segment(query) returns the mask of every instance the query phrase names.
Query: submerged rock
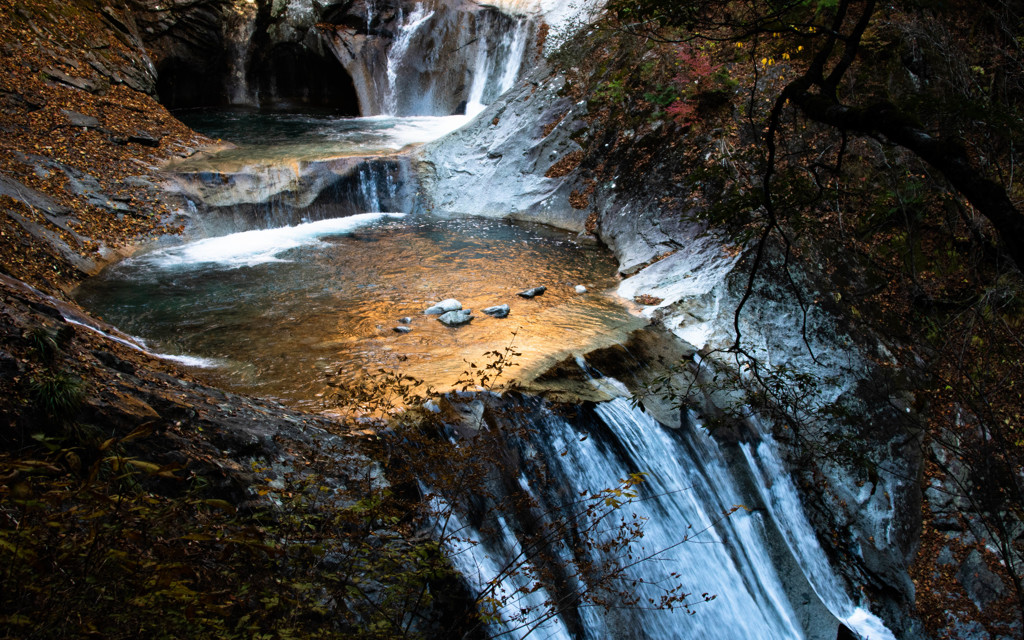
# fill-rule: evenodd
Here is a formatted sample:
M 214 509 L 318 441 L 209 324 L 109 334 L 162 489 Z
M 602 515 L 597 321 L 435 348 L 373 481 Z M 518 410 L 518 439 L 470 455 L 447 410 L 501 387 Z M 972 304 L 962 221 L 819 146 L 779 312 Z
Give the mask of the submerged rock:
M 395 326 L 392 330 L 397 333 L 402 334 L 406 334 L 412 331 L 411 327 L 405 326 Z
M 429 315 L 442 315 L 454 311 L 462 310 L 462 305 L 457 299 L 445 299 L 433 305 L 424 311 L 423 313 Z
M 482 309 L 483 313 L 498 318 L 504 318 L 508 316 L 510 312 L 510 308 L 508 304 L 502 304 L 504 305 L 493 306 Z
M 407 316 L 398 319 L 398 322 L 402 324 L 409 324 L 412 322 L 412 318 Z
M 474 317 L 469 309 L 457 310 L 449 311 L 439 316 L 438 320 L 448 326 L 459 326 L 470 322 Z
M 517 295 L 524 298 L 534 298 L 535 296 L 542 295 L 546 290 L 546 286 L 541 285 L 541 286 L 536 287 L 519 292 Z

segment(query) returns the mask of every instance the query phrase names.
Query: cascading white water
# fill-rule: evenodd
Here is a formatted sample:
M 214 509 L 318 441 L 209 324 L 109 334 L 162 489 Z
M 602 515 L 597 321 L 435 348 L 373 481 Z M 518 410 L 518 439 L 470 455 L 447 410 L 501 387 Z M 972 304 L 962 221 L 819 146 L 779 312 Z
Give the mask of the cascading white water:
M 486 105 L 511 88 L 519 76 L 530 28 L 530 21 L 526 18 L 517 18 L 513 27 L 501 30 L 485 14 L 477 28 L 477 47 L 475 60 L 472 70 L 472 80 L 466 104 L 466 114 L 471 117 L 482 111 Z M 501 36 L 497 44 L 492 41 L 496 33 Z
M 832 614 L 865 640 L 895 640 L 893 635 L 877 617 L 854 603 L 835 575 L 810 525 L 804 515 L 797 492 L 779 454 L 777 445 L 769 434 L 762 432 L 762 441 L 755 446 L 749 443 L 741 446 L 763 503 L 768 509 L 784 537 L 788 547 L 818 596 Z
M 256 27 L 257 7 L 256 3 L 235 3 L 227 13 L 226 18 L 225 39 L 229 82 L 227 87 L 229 104 L 233 105 L 256 106 L 258 99 L 248 81 L 248 71 L 251 54 L 251 43 Z
M 532 443 L 542 452 L 550 474 L 548 481 L 568 497 L 612 487 L 635 471 L 647 472 L 639 501 L 630 504 L 627 510 L 647 519 L 643 540 L 633 543 L 629 552 L 635 558 L 649 558 L 628 568 L 624 585 L 642 598 L 640 602 L 657 601 L 666 587 L 681 582 L 686 592 L 716 594 L 714 601 L 695 605 L 696 615 L 689 615 L 685 610 L 653 611 L 639 607 L 608 611 L 590 606 L 579 611 L 585 638 L 630 637 L 634 638 L 730 640 L 737 638 L 774 640 L 804 637 L 770 557 L 760 514 L 740 509 L 726 517 L 722 516 L 743 501 L 718 446 L 704 431 L 695 427 L 674 435 L 625 400 L 617 399 L 597 406 L 596 412 L 608 433 L 590 433 L 547 411 L 526 418 L 543 437 Z M 492 570 L 505 564 L 510 542 L 481 539 L 477 532 L 466 536 L 480 541 L 477 549 L 453 555 L 458 568 L 481 584 L 503 578 Z M 514 619 L 522 602 L 510 602 L 502 618 Z M 563 634 L 561 626 L 548 622 L 547 631 L 556 637 Z M 551 487 L 534 486 L 532 490 L 542 494 Z M 602 552 L 594 550 L 592 559 L 597 560 Z
M 450 555 L 475 594 L 489 593 L 498 600 L 511 598 L 515 594 L 514 600 L 508 600 L 507 604 L 496 612 L 502 622 L 494 626 L 502 628 L 503 636 L 519 640 L 528 636 L 553 640 L 571 640 L 572 636 L 560 618 L 556 616 L 524 622 L 517 620 L 515 612 L 527 608 L 538 611 L 544 611 L 544 603 L 548 596 L 546 589 L 538 588 L 529 580 L 520 575 L 510 575 L 502 569 L 505 559 L 517 557 L 522 550 L 504 518 L 498 517 L 501 538 L 488 540 L 486 547 L 478 543 L 479 537 L 474 538 L 472 528 L 462 520 L 459 514 L 450 510 L 447 506 L 435 501 L 433 507 L 436 512 L 449 514 L 443 526 L 438 531 L 439 535 L 447 539 Z M 489 553 L 487 549 L 500 549 L 500 553 Z
M 397 188 L 394 177 L 389 167 L 383 163 L 368 162 L 360 166 L 358 172 L 358 185 L 359 195 L 362 200 L 359 204 L 363 211 L 370 212 L 379 212 L 384 210 L 383 202 L 389 202 L 396 196 Z
M 399 70 L 403 63 L 413 37 L 419 27 L 435 14 L 432 10 L 428 11 L 421 3 L 417 3 L 413 11 L 407 17 L 399 16 L 400 28 L 388 52 L 386 74 L 388 83 L 387 90 L 383 101 L 384 113 L 388 115 L 398 115 L 398 78 Z
M 472 71 L 472 81 L 467 99 L 466 116 L 474 116 L 485 108 L 483 99 L 489 73 L 488 38 L 484 35 L 477 38 L 477 48 L 475 62 Z
M 517 20 L 515 28 L 506 34 L 505 40 L 511 40 L 507 45 L 507 50 L 502 74 L 499 80 L 498 95 L 502 94 L 512 88 L 519 74 L 527 39 L 529 22 L 521 18 Z

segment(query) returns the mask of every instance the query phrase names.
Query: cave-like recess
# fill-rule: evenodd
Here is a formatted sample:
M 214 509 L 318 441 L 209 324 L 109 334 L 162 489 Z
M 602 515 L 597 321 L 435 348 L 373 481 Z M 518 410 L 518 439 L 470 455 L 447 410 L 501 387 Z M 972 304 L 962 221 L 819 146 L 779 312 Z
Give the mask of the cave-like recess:
M 352 79 L 337 59 L 329 55 L 321 55 L 295 43 L 280 43 L 254 57 L 251 72 L 258 90 L 259 106 L 264 109 L 285 110 L 300 110 L 304 108 L 326 109 L 350 116 L 359 115 L 359 105 Z
M 358 116 L 361 112 L 352 79 L 338 60 L 331 55 L 312 50 L 299 43 L 284 42 L 261 48 L 257 38 L 250 53 L 247 74 L 252 96 L 256 102 L 243 105 L 270 111 L 327 111 L 344 116 Z M 232 83 L 237 82 L 229 73 L 225 53 L 202 60 L 171 57 L 157 64 L 157 92 L 159 101 L 170 110 L 231 106 Z

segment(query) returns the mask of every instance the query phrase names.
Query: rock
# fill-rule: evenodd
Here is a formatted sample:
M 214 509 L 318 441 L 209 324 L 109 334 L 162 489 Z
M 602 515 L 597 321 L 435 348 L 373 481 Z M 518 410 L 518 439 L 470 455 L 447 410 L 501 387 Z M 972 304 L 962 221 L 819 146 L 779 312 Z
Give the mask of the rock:
M 578 294 L 583 294 L 587 292 L 587 288 L 585 286 L 581 285 L 576 285 L 575 288 L 575 292 Z
M 534 298 L 535 296 L 542 295 L 546 290 L 546 286 L 541 285 L 541 286 L 536 287 L 519 292 L 517 295 L 524 298 Z
M 493 317 L 500 318 L 504 318 L 508 316 L 510 312 L 510 306 L 504 303 L 503 305 L 493 306 L 482 309 L 482 312 Z
M 992 572 L 988 567 L 981 553 L 975 549 L 970 553 L 961 566 L 957 574 L 958 579 L 969 597 L 979 609 L 983 610 L 993 602 L 1005 596 L 1005 586 L 1001 578 Z
M 21 202 L 33 209 L 40 210 L 49 217 L 64 217 L 70 214 L 71 210 L 44 193 L 38 191 L 5 174 L 0 173 L 0 195 L 4 195 Z M 56 220 L 52 220 L 56 224 Z
M 113 200 L 104 190 L 102 185 L 97 178 L 70 166 L 63 165 L 61 168 L 67 176 L 68 180 L 64 188 L 71 195 L 84 197 L 88 204 L 117 213 L 129 212 L 131 208 L 127 204 Z
M 135 134 L 129 136 L 126 140 L 130 143 L 140 144 L 144 146 L 155 147 L 159 147 L 160 143 L 160 138 L 140 129 L 135 132 Z
M 465 310 L 455 310 L 446 312 L 439 316 L 438 320 L 448 326 L 459 326 L 469 322 L 475 317 L 469 312 L 472 311 L 467 309 Z
M 91 128 L 100 127 L 100 122 L 97 118 L 77 112 L 69 110 L 62 110 L 62 112 L 67 118 L 70 124 L 76 127 Z
M 396 333 L 408 333 L 412 331 L 412 327 L 392 327 L 392 331 Z
M 433 305 L 424 311 L 423 313 L 429 315 L 442 315 L 448 312 L 457 311 L 462 309 L 462 305 L 457 299 L 445 299 Z
M 92 79 L 70 76 L 53 67 L 47 67 L 43 69 L 44 75 L 50 80 L 65 84 L 74 88 L 80 89 L 91 93 L 95 93 L 99 91 L 100 85 Z
M 407 316 L 408 317 L 403 317 L 398 319 L 398 322 L 402 324 L 409 324 L 412 322 L 412 318 Z

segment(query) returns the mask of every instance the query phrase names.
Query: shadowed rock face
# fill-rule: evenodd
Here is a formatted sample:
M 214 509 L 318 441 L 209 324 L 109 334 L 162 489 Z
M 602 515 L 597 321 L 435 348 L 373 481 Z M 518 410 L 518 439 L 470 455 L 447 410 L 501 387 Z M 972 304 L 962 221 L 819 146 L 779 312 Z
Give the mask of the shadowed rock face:
M 359 109 L 351 79 L 320 38 L 314 26 L 322 17 L 312 4 L 300 0 L 286 3 L 235 3 L 224 0 L 202 0 L 190 3 L 161 3 L 150 0 L 138 0 L 136 4 L 142 36 L 157 63 L 157 93 L 164 105 L 172 109 L 234 105 L 280 110 L 303 109 L 326 109 L 345 115 L 358 115 Z
M 297 43 L 281 43 L 264 52 L 254 71 L 261 106 L 285 109 L 309 107 L 329 108 L 345 115 L 359 115 L 359 106 L 351 78 L 333 57 L 328 58 Z

